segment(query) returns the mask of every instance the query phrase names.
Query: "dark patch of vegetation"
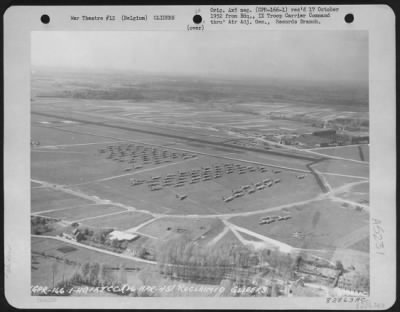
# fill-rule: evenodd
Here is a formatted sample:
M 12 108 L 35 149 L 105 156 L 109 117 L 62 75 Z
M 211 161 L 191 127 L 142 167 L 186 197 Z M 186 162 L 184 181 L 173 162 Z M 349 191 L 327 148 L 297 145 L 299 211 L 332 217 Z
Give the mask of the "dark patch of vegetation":
M 51 232 L 55 230 L 54 223 L 58 222 L 59 220 L 52 219 L 39 216 L 32 216 L 31 219 L 31 234 L 40 235 L 46 233 Z

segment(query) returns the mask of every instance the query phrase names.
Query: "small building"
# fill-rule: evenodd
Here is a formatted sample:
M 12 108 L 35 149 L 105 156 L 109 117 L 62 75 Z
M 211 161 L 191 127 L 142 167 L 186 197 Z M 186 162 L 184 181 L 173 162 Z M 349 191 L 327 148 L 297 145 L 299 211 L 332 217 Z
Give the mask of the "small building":
M 62 234 L 61 236 L 66 239 L 79 242 L 82 238 L 82 234 L 78 227 L 74 226 L 67 228 Z
M 110 232 L 108 235 L 108 239 L 113 240 L 124 241 L 124 240 L 128 241 L 132 241 L 140 237 L 138 236 L 140 235 L 131 233 L 120 231 L 115 230 L 115 231 Z

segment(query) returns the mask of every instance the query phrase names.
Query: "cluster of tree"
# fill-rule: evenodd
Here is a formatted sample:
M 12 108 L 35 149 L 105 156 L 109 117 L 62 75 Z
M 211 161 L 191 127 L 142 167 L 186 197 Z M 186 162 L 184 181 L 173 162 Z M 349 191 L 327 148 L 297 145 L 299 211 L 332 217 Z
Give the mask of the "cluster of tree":
M 68 279 L 58 284 L 68 289 L 69 287 L 78 286 L 100 287 L 109 286 L 114 286 L 113 288 L 105 288 L 105 291 L 113 291 L 109 289 L 115 289 L 114 294 L 126 296 L 135 296 L 146 297 L 155 296 L 158 294 L 150 291 L 146 288 L 137 287 L 136 289 L 130 288 L 123 288 L 123 285 L 127 285 L 127 271 L 124 265 L 120 264 L 118 269 L 116 269 L 104 264 L 100 264 L 96 262 L 86 262 L 80 266 L 80 268 Z M 158 285 L 161 279 L 161 278 L 156 268 L 150 266 L 141 269 L 137 276 L 137 277 L 142 283 L 142 285 Z M 116 286 L 117 286 L 124 291 L 116 291 Z
M 370 289 L 370 279 L 369 275 L 358 273 L 360 274 L 355 274 L 353 278 L 352 276 L 352 287 L 353 289 L 365 291 L 369 293 Z
M 59 220 L 46 218 L 38 216 L 32 216 L 31 219 L 31 233 L 36 235 L 40 235 L 54 230 L 54 223 Z
M 106 265 L 95 262 L 87 262 L 82 264 L 79 270 L 78 270 L 68 279 L 64 283 L 67 285 L 77 285 L 81 286 L 84 285 L 92 287 L 111 286 L 121 286 L 127 283 L 127 274 L 124 266 L 120 265 L 116 273 L 111 267 Z M 128 290 L 127 290 L 122 293 L 119 292 L 115 294 L 126 295 L 137 295 Z
M 228 275 L 244 274 L 245 271 L 253 275 L 263 268 L 263 270 L 273 270 L 277 274 L 289 278 L 293 272 L 294 259 L 288 254 L 268 250 L 256 251 L 244 246 L 240 246 L 233 244 L 229 244 L 215 248 L 196 245 L 186 237 L 183 237 L 163 243 L 162 248 L 157 248 L 158 251 L 157 256 L 160 272 L 178 278 L 182 278 L 190 280 L 202 280 L 219 282 Z

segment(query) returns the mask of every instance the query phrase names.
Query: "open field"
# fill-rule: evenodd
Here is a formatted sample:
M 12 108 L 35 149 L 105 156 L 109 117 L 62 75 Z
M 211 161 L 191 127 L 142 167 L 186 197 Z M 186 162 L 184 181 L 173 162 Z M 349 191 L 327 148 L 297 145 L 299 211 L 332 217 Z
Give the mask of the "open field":
M 367 183 L 364 183 L 352 186 L 350 190 L 353 192 L 368 193 L 368 195 L 370 190 L 370 186 L 369 182 L 365 182 Z
M 350 187 L 349 189 L 339 192 L 336 196 L 345 200 L 347 200 L 365 205 L 369 205 L 369 185 L 368 181 L 365 181 L 365 183 L 358 184 Z
M 152 218 L 150 215 L 138 212 L 127 212 L 125 213 L 95 218 L 87 220 L 83 220 L 82 222 L 84 225 L 101 228 L 111 228 L 121 230 L 127 230 L 144 222 Z
M 338 194 L 337 193 L 337 197 L 341 198 L 345 200 L 348 200 L 355 203 L 359 203 L 365 205 L 369 205 L 369 195 L 368 193 L 356 192 L 358 193 L 352 192 L 342 192 Z
M 58 209 L 62 209 L 68 207 L 82 206 L 86 204 L 90 204 L 91 202 L 85 199 L 78 197 L 59 191 L 51 189 L 45 188 L 37 188 L 31 190 L 31 212 L 37 212 Z
M 131 267 L 135 267 L 142 268 L 145 264 L 137 262 L 136 261 L 118 257 L 111 255 L 99 252 L 82 247 L 72 245 L 67 242 L 63 242 L 56 240 L 45 238 L 31 237 L 32 253 L 44 253 L 49 256 L 63 257 L 70 260 L 78 263 L 93 262 L 103 263 L 113 267 L 118 267 L 122 264 L 129 268 Z M 61 248 L 69 247 L 73 247 L 70 252 L 65 253 L 58 250 Z
M 110 180 L 74 186 L 72 188 L 79 191 L 132 206 L 138 209 L 142 209 L 158 213 L 179 214 L 220 214 L 244 211 L 260 210 L 275 206 L 308 199 L 315 197 L 320 190 L 312 175 L 308 174 L 302 180 L 298 180 L 296 173 L 282 171 L 274 174 L 270 167 L 268 172 L 251 172 L 242 174 L 235 172 L 228 174 L 224 174 L 219 178 L 212 178 L 206 181 L 202 179 L 197 183 L 191 184 L 191 177 L 186 178 L 180 187 L 173 184 L 154 191 L 145 184 L 132 186 L 132 178 L 139 180 L 149 180 L 153 176 L 159 176 L 163 178 L 169 173 L 176 175 L 177 171 L 165 168 L 131 176 L 124 176 Z M 275 183 L 271 186 L 258 190 L 253 193 L 244 192 L 244 195 L 228 202 L 224 202 L 223 198 L 231 196 L 233 190 L 237 190 L 243 186 L 249 185 L 251 189 L 255 189 L 257 183 L 262 183 L 265 179 L 280 180 L 279 183 Z M 181 172 L 201 167 L 190 166 L 188 162 L 179 166 Z M 181 195 L 187 195 L 187 199 L 181 200 L 177 197 Z
M 189 218 L 191 219 L 180 218 L 178 219 L 169 217 L 165 217 L 157 220 L 147 225 L 140 229 L 140 232 L 146 234 L 156 237 L 162 240 L 167 240 L 179 237 L 182 235 L 196 241 L 211 238 L 222 231 L 223 225 L 221 221 L 215 218 L 205 219 L 206 218 L 199 219 Z
M 272 213 L 265 213 L 247 217 L 234 217 L 229 220 L 237 225 L 263 235 L 286 243 L 295 247 L 310 249 L 331 248 L 336 248 L 335 241 L 358 228 L 365 226 L 369 221 L 369 215 L 364 212 L 357 211 L 353 208 L 343 208 L 340 204 L 325 200 L 311 203 L 307 205 L 299 206 Z M 259 224 L 260 219 L 265 216 L 279 216 L 290 215 L 292 219 L 280 221 L 276 221 L 270 224 Z
M 341 146 L 329 148 L 314 149 L 314 151 L 323 154 L 332 156 L 361 161 L 368 161 L 369 158 L 368 155 L 369 148 L 368 145 L 351 145 L 349 146 Z
M 65 209 L 53 211 L 54 212 L 41 213 L 42 216 L 47 216 L 53 218 L 61 219 L 69 221 L 78 221 L 80 222 L 85 221 L 86 218 L 91 218 L 109 214 L 127 211 L 121 208 L 109 205 L 91 205 L 89 206 L 83 206 L 75 208 Z
M 66 144 L 80 144 L 98 142 L 104 142 L 111 141 L 104 138 L 96 137 L 89 135 L 76 133 L 72 133 L 60 130 L 56 130 L 53 126 L 53 124 L 33 124 L 31 128 L 31 138 L 36 141 L 39 141 L 41 146 L 63 145 Z M 73 128 L 76 126 L 70 124 L 67 128 Z M 63 124 L 56 124 L 56 126 L 63 126 Z M 40 118 L 41 122 L 47 122 L 49 121 L 44 121 Z
M 322 175 L 327 182 L 331 187 L 332 188 L 336 188 L 341 187 L 347 184 L 351 183 L 364 181 L 364 179 L 363 178 L 348 176 L 338 175 L 322 174 Z
M 363 238 L 365 239 L 360 240 L 349 247 L 351 249 L 357 250 L 369 253 L 370 246 L 370 242 L 369 237 Z
M 330 159 L 319 163 L 313 167 L 322 173 L 326 172 L 329 173 L 334 173 L 338 174 L 358 176 L 366 178 L 370 177 L 369 176 L 369 168 L 368 164 L 356 163 L 348 161 Z

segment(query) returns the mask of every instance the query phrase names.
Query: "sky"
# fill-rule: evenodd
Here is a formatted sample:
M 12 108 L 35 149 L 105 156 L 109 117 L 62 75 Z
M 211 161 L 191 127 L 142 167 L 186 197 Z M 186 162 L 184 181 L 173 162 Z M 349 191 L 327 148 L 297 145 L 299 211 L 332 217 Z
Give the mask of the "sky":
M 148 31 L 33 31 L 31 37 L 31 58 L 33 67 L 66 68 L 70 69 L 125 70 L 155 73 L 209 76 L 228 76 L 236 78 L 252 78 L 341 81 L 368 81 L 368 36 L 366 31 L 315 31 L 287 30 L 285 31 L 212 31 L 204 32 Z

